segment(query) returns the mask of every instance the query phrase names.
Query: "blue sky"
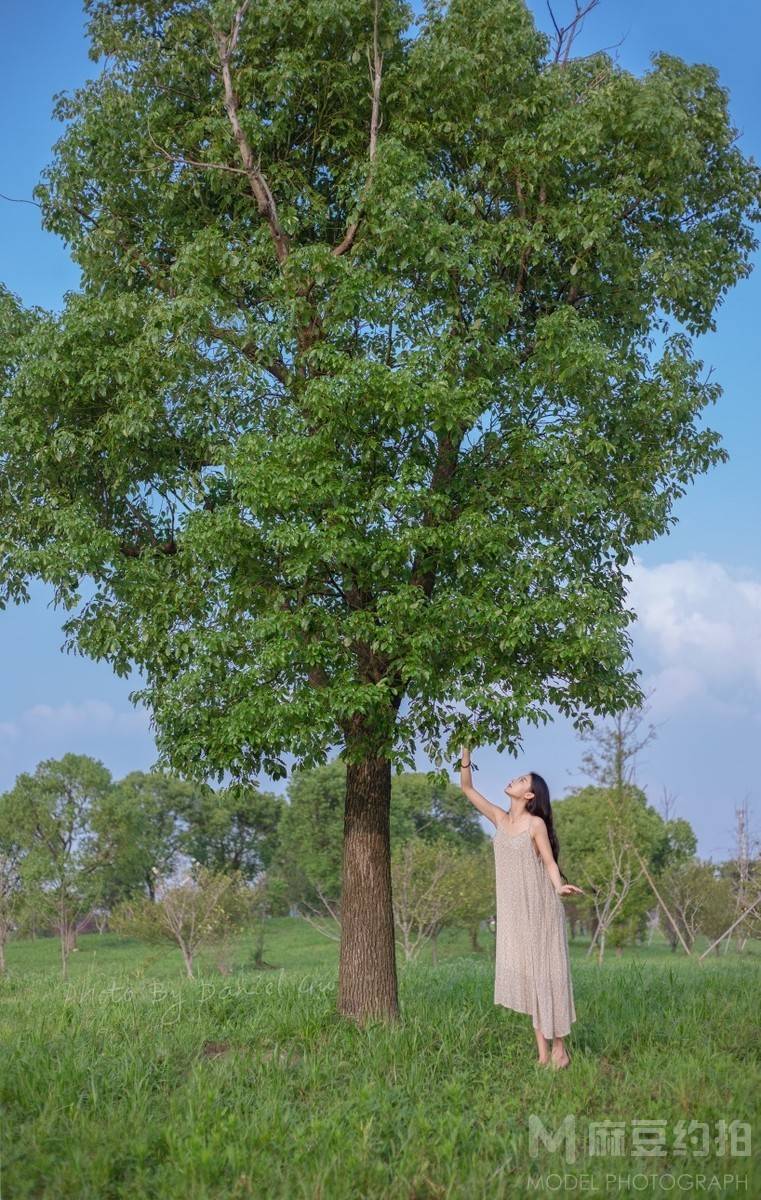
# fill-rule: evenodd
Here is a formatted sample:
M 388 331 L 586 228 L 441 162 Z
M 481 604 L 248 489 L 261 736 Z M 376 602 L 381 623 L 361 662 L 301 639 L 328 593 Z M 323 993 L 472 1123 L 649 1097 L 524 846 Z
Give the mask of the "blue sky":
M 637 549 L 630 599 L 640 618 L 633 630 L 635 664 L 643 669 L 643 685 L 653 690 L 650 717 L 658 726 L 658 738 L 641 756 L 638 779 L 656 806 L 666 790 L 673 797 L 675 814 L 689 818 L 698 833 L 700 854 L 718 859 L 732 852 L 735 805 L 748 798 L 754 835 L 761 834 L 756 752 L 761 735 L 761 544 L 759 537 L 761 412 L 756 393 L 756 331 L 761 295 L 761 272 L 757 271 L 734 290 L 717 312 L 717 331 L 698 340 L 695 350 L 725 390 L 720 402 L 706 412 L 706 423 L 721 432 L 730 460 L 695 482 L 674 510 L 680 522 L 667 537 Z M 0 613 L 0 648 L 4 684 L 0 697 L 0 788 L 10 787 L 18 773 L 69 750 L 99 757 L 117 778 L 132 769 L 148 769 L 156 758 L 146 712 L 132 708 L 126 696 L 137 681 L 117 680 L 108 667 L 61 651 L 63 614 L 52 609 L 50 591 L 34 584 L 30 604 Z M 753 0 L 730 0 L 718 14 L 714 0 L 605 0 L 587 20 L 576 53 L 621 43 L 613 52 L 624 67 L 637 73 L 647 70 L 651 53 L 662 50 L 718 68 L 744 152 L 759 160 L 761 129 L 756 48 L 761 37 L 761 7 Z M 61 129 L 50 117 L 54 93 L 76 87 L 97 70 L 88 57 L 79 0 L 40 0 L 32 7 L 17 0 L 5 0 L 0 51 L 0 193 L 28 199 Z M 41 230 L 36 207 L 0 200 L 0 279 L 27 303 L 58 308 L 66 290 L 78 287 L 78 273 L 59 240 Z M 564 721 L 539 730 L 526 728 L 523 753 L 516 760 L 486 749 L 474 752 L 478 784 L 495 802 L 504 802 L 503 785 L 513 774 L 532 768 L 544 774 L 555 798 L 585 780 L 578 768 L 584 748 Z M 545 4 L 530 3 L 540 28 L 550 28 Z M 553 7 L 561 23 L 573 8 L 569 0 L 557 0 Z M 263 786 L 279 789 L 264 777 Z

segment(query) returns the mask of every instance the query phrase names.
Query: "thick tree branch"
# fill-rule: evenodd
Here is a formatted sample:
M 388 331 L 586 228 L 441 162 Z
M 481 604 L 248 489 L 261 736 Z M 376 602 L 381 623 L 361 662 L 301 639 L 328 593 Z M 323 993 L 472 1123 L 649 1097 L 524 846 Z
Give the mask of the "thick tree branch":
M 530 256 L 530 247 L 526 245 L 521 250 L 518 273 L 515 286 L 516 295 L 522 295 L 524 291 L 526 282 L 528 265 Z M 526 220 L 527 212 L 527 205 L 520 175 L 516 169 L 515 176 L 515 183 L 518 211 L 522 220 Z M 546 201 L 546 188 L 544 182 L 540 185 L 536 215 L 531 223 L 531 230 L 535 227 L 541 219 L 541 211 Z
M 431 480 L 430 492 L 436 494 L 446 493 L 453 479 L 457 468 L 460 438 L 447 433 L 439 442 L 436 461 Z M 418 550 L 413 561 L 410 580 L 414 584 L 420 586 L 426 597 L 430 599 L 436 580 L 436 565 L 423 565 L 424 553 Z M 427 509 L 422 520 L 422 527 L 427 528 L 433 524 L 434 518 L 430 509 Z
M 289 255 L 289 240 L 280 225 L 275 201 L 268 184 L 254 156 L 252 148 L 242 127 L 239 114 L 240 104 L 232 79 L 231 60 L 238 43 L 242 22 L 249 5 L 249 0 L 245 0 L 236 11 L 230 32 L 226 35 L 215 29 L 214 34 L 222 75 L 224 91 L 224 106 L 230 122 L 251 191 L 257 203 L 259 213 L 266 219 L 275 245 L 278 262 L 283 263 Z
M 360 195 L 360 211 L 355 221 L 350 224 L 343 239 L 332 251 L 334 255 L 339 256 L 346 252 L 353 244 L 362 217 L 361 206 L 371 186 L 374 160 L 376 156 L 378 131 L 382 122 L 380 111 L 380 102 L 383 56 L 379 49 L 378 24 L 379 0 L 375 0 L 374 11 L 373 42 L 373 56 L 371 61 L 368 46 L 368 61 L 370 78 L 372 86 L 372 100 L 369 147 L 369 155 L 370 167 Z

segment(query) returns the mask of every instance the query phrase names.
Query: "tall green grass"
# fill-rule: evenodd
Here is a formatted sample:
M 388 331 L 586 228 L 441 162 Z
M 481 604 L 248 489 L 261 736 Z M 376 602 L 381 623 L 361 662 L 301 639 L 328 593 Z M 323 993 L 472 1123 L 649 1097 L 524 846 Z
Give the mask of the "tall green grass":
M 82 937 L 66 983 L 61 980 L 53 939 L 11 944 L 8 977 L 0 983 L 2 1196 L 182 1200 L 223 1197 L 340 1200 L 359 1197 L 468 1198 L 537 1194 L 761 1196 L 758 1148 L 761 948 L 758 944 L 696 964 L 658 944 L 612 957 L 600 968 L 576 945 L 571 948 L 577 1020 L 567 1044 L 573 1060 L 565 1071 L 539 1068 L 530 1018 L 493 1005 L 493 938 L 484 934 L 482 954 L 468 953 L 465 937 L 443 942 L 437 963 L 399 964 L 402 1019 L 394 1028 L 373 1022 L 361 1031 L 336 1014 L 337 948 L 305 923 L 285 918 L 273 921 L 266 948 L 269 971 L 251 968 L 252 943 L 240 940 L 231 974 L 223 978 L 207 958 L 194 981 L 183 979 L 179 954 L 106 935 Z M 713 1142 L 723 1120 L 751 1123 L 751 1154 L 671 1152 L 680 1121 L 706 1123 Z M 551 1130 L 569 1115 L 576 1121 L 576 1160 L 557 1150 L 532 1152 L 528 1126 L 533 1113 Z M 631 1155 L 631 1121 L 663 1120 L 666 1155 L 643 1159 Z M 624 1121 L 625 1153 L 588 1154 L 589 1121 Z

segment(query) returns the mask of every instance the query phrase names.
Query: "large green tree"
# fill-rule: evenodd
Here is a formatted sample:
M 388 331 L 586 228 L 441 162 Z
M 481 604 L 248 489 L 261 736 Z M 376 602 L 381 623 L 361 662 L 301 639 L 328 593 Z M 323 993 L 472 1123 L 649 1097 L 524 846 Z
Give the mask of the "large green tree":
M 4 599 L 26 599 L 29 578 L 47 579 L 71 614 L 63 627 L 72 644 L 123 673 L 141 667 L 162 761 L 198 779 L 283 774 L 288 753 L 302 766 L 320 765 L 337 745 L 347 763 L 338 1008 L 355 1019 L 398 1012 L 389 863 L 391 767 L 412 764 L 416 743 L 439 765 L 464 742 L 516 749 L 522 721 L 546 721 L 551 705 L 578 724 L 641 699 L 636 673 L 629 670 L 625 570 L 632 548 L 667 531 L 673 502 L 694 476 L 725 456 L 717 435 L 699 421 L 719 391 L 690 350 L 728 289 L 748 272 L 761 191 L 758 167 L 740 152 L 716 69 L 660 53 L 638 78 L 602 54 L 573 58 L 567 34 L 553 47 L 522 0 L 427 0 L 420 21 L 398 0 L 86 0 L 97 78 L 56 103 L 65 128 L 37 196 L 46 228 L 64 237 L 83 277 L 59 314 L 26 311 L 8 294 L 1 305 L 0 574 Z

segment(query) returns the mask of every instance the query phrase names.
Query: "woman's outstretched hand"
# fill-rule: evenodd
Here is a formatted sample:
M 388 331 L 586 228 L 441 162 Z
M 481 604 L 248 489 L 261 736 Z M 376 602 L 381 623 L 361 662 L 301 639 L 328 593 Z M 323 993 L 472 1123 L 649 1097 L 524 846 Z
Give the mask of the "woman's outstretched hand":
M 558 889 L 556 891 L 558 895 L 585 894 L 582 888 L 570 884 L 564 884 Z
M 470 751 L 468 747 L 462 746 L 461 748 L 460 763 L 460 768 L 461 774 L 463 771 L 478 770 L 476 764 L 472 762 L 470 755 Z M 467 763 L 462 762 L 466 754 L 467 756 Z

